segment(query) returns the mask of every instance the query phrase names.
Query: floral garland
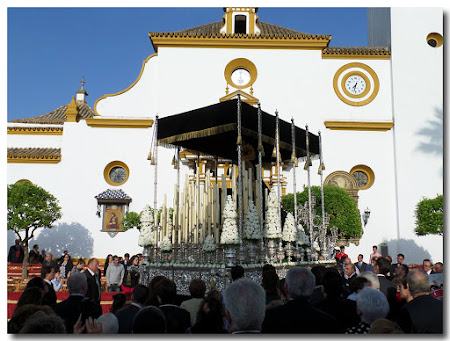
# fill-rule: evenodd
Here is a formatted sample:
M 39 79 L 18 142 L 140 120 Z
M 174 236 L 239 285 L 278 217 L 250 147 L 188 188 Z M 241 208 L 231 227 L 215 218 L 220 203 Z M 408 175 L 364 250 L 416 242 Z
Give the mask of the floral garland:
M 141 213 L 140 224 L 141 228 L 140 229 L 140 233 L 138 243 L 138 245 L 144 247 L 149 246 L 153 246 L 155 241 L 154 229 L 153 222 L 154 224 L 153 211 L 148 204 Z
M 223 216 L 224 222 L 222 231 L 220 239 L 220 244 L 227 245 L 236 245 L 240 243 L 237 222 L 237 214 L 234 201 L 230 195 L 228 195 L 224 208 L 223 212 Z
M 288 213 L 285 222 L 282 235 L 282 240 L 287 242 L 291 242 L 295 241 L 297 237 L 297 233 L 295 227 L 295 221 L 294 217 L 292 213 Z
M 262 239 L 262 235 L 258 216 L 256 207 L 252 200 L 250 200 L 249 203 L 243 230 L 244 238 L 250 240 L 258 240 Z
M 162 251 L 166 251 L 164 252 L 172 251 L 173 246 L 172 245 L 171 241 L 168 236 L 164 236 L 162 241 L 160 245 L 161 252 Z

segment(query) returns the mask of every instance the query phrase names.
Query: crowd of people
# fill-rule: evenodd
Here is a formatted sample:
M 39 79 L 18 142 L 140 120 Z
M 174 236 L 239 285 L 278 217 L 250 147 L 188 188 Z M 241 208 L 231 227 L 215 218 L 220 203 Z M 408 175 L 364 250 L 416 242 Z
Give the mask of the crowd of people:
M 206 284 L 201 278 L 193 278 L 189 286 L 190 297 L 179 295 L 174 281 L 164 276 L 154 276 L 146 286 L 139 283 L 138 264 L 143 261 L 142 255 L 107 256 L 103 273 L 99 269 L 99 260 L 93 257 L 85 263 L 81 258 L 74 266 L 67 251 L 56 262 L 50 253 L 43 256 L 41 276 L 30 279 L 8 324 L 8 333 L 131 334 L 300 334 L 414 334 L 418 333 L 443 334 L 442 272 L 443 264 L 437 263 L 433 265 L 429 259 L 424 260 L 421 268 L 410 269 L 404 262 L 405 256 L 398 253 L 397 262 L 393 264 L 389 256 L 382 256 L 374 246 L 369 262 L 365 264 L 363 254 L 359 255 L 356 262 L 352 262 L 342 246 L 336 254 L 336 266 L 291 267 L 284 278 L 280 278 L 274 266 L 267 264 L 261 270 L 262 279 L 259 283 L 247 277 L 243 268 L 238 265 L 231 269 L 231 283 L 220 293 L 211 281 L 209 292 Z M 109 313 L 103 313 L 101 306 L 101 276 L 106 278 L 107 290 L 114 293 L 114 302 Z M 66 280 L 69 297 L 57 304 L 55 273 Z M 125 292 L 131 292 L 131 304 L 126 305 Z

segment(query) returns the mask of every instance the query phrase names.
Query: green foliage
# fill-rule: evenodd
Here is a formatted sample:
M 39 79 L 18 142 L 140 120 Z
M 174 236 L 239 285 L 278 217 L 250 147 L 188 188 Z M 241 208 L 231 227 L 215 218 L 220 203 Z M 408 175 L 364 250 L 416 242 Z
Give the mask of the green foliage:
M 20 182 L 12 185 L 8 185 L 7 192 L 8 201 L 7 206 L 8 217 L 7 218 L 7 226 L 8 230 L 14 230 L 20 239 L 19 232 L 24 231 L 29 240 L 33 237 L 33 233 L 37 228 L 46 227 L 52 227 L 52 224 L 61 217 L 61 209 L 56 198 L 39 186 L 33 185 L 27 182 Z M 31 234 L 28 233 L 31 228 Z
M 442 235 L 443 233 L 443 195 L 439 195 L 433 199 L 424 198 L 417 204 L 415 212 L 416 218 L 416 222 L 415 233 L 420 236 L 421 235 L 435 234 Z
M 58 204 L 58 200 L 52 195 L 39 186 L 33 185 L 28 182 L 20 182 L 7 186 L 7 229 L 14 231 L 20 241 L 20 245 L 24 253 L 24 259 L 22 267 L 22 279 L 27 278 L 27 267 L 29 254 L 28 249 L 29 240 L 34 237 L 34 233 L 37 228 L 51 228 L 54 222 L 61 218 L 61 208 Z
M 346 238 L 360 237 L 362 234 L 362 225 L 359 211 L 355 200 L 350 196 L 346 190 L 335 186 L 324 186 L 325 206 L 325 212 L 330 215 L 330 222 L 328 229 L 335 225 L 339 229 L 339 233 L 343 233 Z M 282 197 L 282 208 L 286 211 L 293 213 L 294 211 L 294 196 L 292 193 Z M 321 194 L 320 187 L 312 185 L 311 190 L 316 196 L 316 206 L 315 204 L 316 215 L 322 217 L 321 202 Z M 297 192 L 297 206 L 303 206 L 308 200 L 308 188 L 305 187 L 302 192 Z M 305 231 L 308 229 L 304 226 Z
M 125 231 L 126 231 L 133 228 L 138 228 L 136 229 L 140 230 L 140 214 L 139 214 L 135 212 L 127 212 L 123 218 L 121 222 L 121 226 L 124 232 Z

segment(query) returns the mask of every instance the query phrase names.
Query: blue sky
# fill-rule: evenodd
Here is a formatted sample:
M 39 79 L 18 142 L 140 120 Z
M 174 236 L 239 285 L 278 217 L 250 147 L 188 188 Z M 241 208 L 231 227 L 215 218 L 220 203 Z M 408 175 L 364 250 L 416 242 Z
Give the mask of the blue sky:
M 69 102 L 79 87 L 83 75 L 86 81 L 85 88 L 89 95 L 87 99 L 88 104 L 93 107 L 96 99 L 104 95 L 120 91 L 128 87 L 138 76 L 144 59 L 154 52 L 148 37 L 148 31 L 160 32 L 181 30 L 221 20 L 223 15 L 223 7 L 207 8 L 23 8 L 8 7 L 7 12 L 7 120 L 41 115 Z M 317 34 L 329 34 L 333 36 L 330 46 L 367 46 L 367 17 L 365 8 L 284 8 L 260 7 L 258 11 L 259 20 L 308 33 Z

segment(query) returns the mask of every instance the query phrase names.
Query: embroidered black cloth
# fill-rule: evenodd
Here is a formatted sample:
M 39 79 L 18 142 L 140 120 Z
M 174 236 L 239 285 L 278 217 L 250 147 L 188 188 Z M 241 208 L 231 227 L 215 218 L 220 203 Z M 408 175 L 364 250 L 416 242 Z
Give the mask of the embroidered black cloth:
M 237 149 L 238 125 L 237 127 L 238 99 L 227 101 L 159 119 L 158 124 L 158 133 L 157 137 L 160 144 L 179 146 L 189 150 L 237 161 L 238 157 Z M 258 157 L 258 109 L 246 103 L 241 101 L 242 143 L 242 159 L 257 163 Z M 275 144 L 276 117 L 262 111 L 262 144 L 264 151 L 263 162 L 273 162 L 272 152 Z M 291 123 L 279 119 L 280 151 L 281 160 L 291 160 L 292 150 L 292 144 Z M 306 130 L 295 127 L 296 158 L 306 156 Z M 319 145 L 318 136 L 310 133 L 309 147 L 311 156 L 319 153 Z

